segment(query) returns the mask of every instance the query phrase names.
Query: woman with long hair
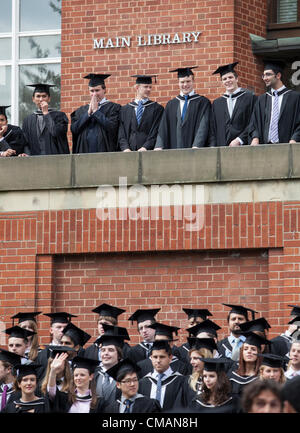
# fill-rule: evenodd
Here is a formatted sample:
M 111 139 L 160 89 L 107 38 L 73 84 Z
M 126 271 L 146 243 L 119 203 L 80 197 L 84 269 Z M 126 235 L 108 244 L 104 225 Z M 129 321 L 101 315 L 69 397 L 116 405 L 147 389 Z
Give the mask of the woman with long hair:
M 62 365 L 68 358 L 68 353 L 62 353 L 56 355 L 51 364 L 49 378 L 47 388 L 49 399 L 53 406 L 53 412 L 84 413 L 103 412 L 103 400 L 97 397 L 95 390 L 94 373 L 95 369 L 99 363 L 98 360 L 76 356 L 72 361 L 72 365 L 73 375 L 70 387 L 67 393 L 59 391 L 56 386 L 57 374 L 62 369 Z
M 246 339 L 241 347 L 240 352 L 238 366 L 237 370 L 232 369 L 228 374 L 232 387 L 232 393 L 240 397 L 244 386 L 253 381 L 258 379 L 259 375 L 259 370 L 261 363 L 261 358 L 259 355 L 261 352 L 261 346 L 266 345 L 270 343 L 269 341 L 253 332 L 249 331 L 244 333 Z
M 51 366 L 56 356 L 65 353 L 68 355 L 65 360 L 60 363 L 56 370 L 56 384 L 57 390 L 64 393 L 68 393 L 70 391 L 72 382 L 72 373 L 69 361 L 70 353 L 76 353 L 75 349 L 65 346 L 51 346 L 47 346 L 50 354 L 48 360 L 46 371 L 45 375 L 41 382 L 41 390 L 44 395 L 46 395 L 51 371 Z
M 238 413 L 238 408 L 237 399 L 231 395 L 231 385 L 225 371 L 225 366 L 230 360 L 223 358 L 202 358 L 202 362 L 204 362 L 202 391 L 192 402 L 190 406 L 191 409 L 196 412 L 207 413 Z
M 26 356 L 32 361 L 35 361 L 38 355 L 39 350 L 40 351 L 38 339 L 38 328 L 36 318 L 37 315 L 41 314 L 41 312 L 20 312 L 10 318 L 19 320 L 18 325 L 22 328 L 31 331 L 35 333 L 34 335 L 28 337 L 28 344 L 27 348 L 25 352 Z
M 197 394 L 201 393 L 202 381 L 202 376 L 204 364 L 201 358 L 213 358 L 213 351 L 217 349 L 217 346 L 213 338 L 203 338 L 189 337 L 187 340 L 191 348 L 189 351 L 190 364 L 192 365 L 193 370 L 191 374 L 188 379 L 189 387 Z
M 259 371 L 259 375 L 260 379 L 265 380 L 273 380 L 280 384 L 285 384 L 286 380 L 283 367 L 284 363 L 284 358 L 274 354 L 267 353 L 260 355 L 262 359 L 261 365 Z
M 14 388 L 17 393 L 15 398 L 10 399 L 8 403 L 1 413 L 41 413 L 50 412 L 50 408 L 47 396 L 45 397 L 41 397 L 37 395 L 37 369 L 41 366 L 37 364 L 32 363 L 30 364 L 20 364 L 15 366 L 14 368 L 17 373 L 14 384 Z
M 256 334 L 265 339 L 269 338 L 268 337 L 268 330 L 272 327 L 264 317 L 260 317 L 260 318 L 253 320 L 240 324 L 240 329 L 242 334 L 244 335 L 243 332 L 248 331 L 254 332 Z M 262 344 L 261 347 L 261 353 L 269 353 L 270 351 L 270 345 L 266 344 L 266 345 Z

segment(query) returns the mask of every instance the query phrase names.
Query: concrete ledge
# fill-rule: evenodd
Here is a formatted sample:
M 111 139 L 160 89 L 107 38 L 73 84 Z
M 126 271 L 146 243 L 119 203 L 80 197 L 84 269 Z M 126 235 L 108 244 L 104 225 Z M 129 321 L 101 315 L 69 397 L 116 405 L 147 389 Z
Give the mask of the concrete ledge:
M 221 147 L 217 148 L 187 149 L 144 152 L 112 153 L 44 156 L 23 158 L 0 158 L 0 191 L 11 191 L 92 188 L 101 185 L 119 185 L 119 177 L 125 177 L 128 185 L 141 184 L 148 185 L 155 184 L 218 183 L 222 182 L 293 179 L 300 178 L 300 144 L 279 144 L 277 145 L 263 145 L 254 147 L 246 146 L 235 148 Z

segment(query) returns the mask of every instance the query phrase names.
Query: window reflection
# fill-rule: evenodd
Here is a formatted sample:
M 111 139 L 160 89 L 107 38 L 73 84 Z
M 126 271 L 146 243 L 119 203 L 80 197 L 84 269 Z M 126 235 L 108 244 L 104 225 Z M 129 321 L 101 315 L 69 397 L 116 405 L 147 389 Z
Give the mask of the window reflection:
M 33 88 L 27 87 L 27 84 L 45 83 L 54 85 L 56 86 L 50 89 L 51 98 L 50 107 L 59 110 L 60 106 L 60 71 L 61 67 L 60 64 L 44 64 L 40 65 L 24 65 L 20 66 L 19 73 L 19 125 L 21 125 L 25 117 L 33 112 L 36 108 L 32 101 Z
M 33 31 L 38 30 L 61 29 L 61 0 L 20 0 L 20 31 Z
M 20 59 L 36 58 L 59 57 L 61 56 L 60 39 L 61 39 L 60 35 L 53 35 L 49 36 L 40 36 L 24 37 L 20 38 Z
M 11 38 L 0 38 L 0 60 L 10 60 L 11 58 Z
M 0 32 L 3 33 L 11 32 L 12 14 L 12 1 L 10 0 L 3 0 L 1 1 L 0 14 Z
M 11 67 L 9 66 L 0 66 L 0 105 L 10 105 L 11 103 L 11 96 L 10 92 L 11 82 Z

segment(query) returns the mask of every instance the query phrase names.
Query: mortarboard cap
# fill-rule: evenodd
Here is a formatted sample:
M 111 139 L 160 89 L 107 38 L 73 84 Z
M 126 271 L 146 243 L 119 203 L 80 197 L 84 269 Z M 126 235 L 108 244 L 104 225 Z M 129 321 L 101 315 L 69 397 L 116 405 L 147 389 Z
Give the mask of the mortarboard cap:
M 106 324 L 102 324 L 105 334 L 105 335 L 122 336 L 124 340 L 130 340 L 130 338 L 127 329 L 124 327 L 115 326 Z
M 33 87 L 34 89 L 34 93 L 38 92 L 43 93 L 45 92 L 46 93 L 50 96 L 50 89 L 51 87 L 55 87 L 55 85 L 48 84 L 42 83 L 39 83 L 35 84 L 30 84 L 26 86 L 29 87 Z
M 91 73 L 87 75 L 82 78 L 87 79 L 89 79 L 90 80 L 88 85 L 90 86 L 88 87 L 95 87 L 99 85 L 103 85 L 105 79 L 111 76 L 111 74 L 99 74 Z
M 172 70 L 168 71 L 171 72 L 177 72 L 178 78 L 182 78 L 187 76 L 194 75 L 192 69 L 198 68 L 198 66 L 195 66 L 191 67 L 187 67 L 179 68 Z
M 201 332 L 205 332 L 210 333 L 216 336 L 217 336 L 217 332 L 215 332 L 222 328 L 221 327 L 212 321 L 208 319 L 207 319 L 202 322 L 199 323 L 194 326 L 187 329 L 188 333 L 189 331 L 190 336 L 196 336 Z
M 0 106 L 0 115 L 4 115 L 7 119 L 6 110 L 6 109 L 10 107 L 12 105 L 7 105 L 9 106 Z
M 212 338 L 204 338 L 188 337 L 187 339 L 190 347 L 193 349 L 200 350 L 201 348 L 205 348 L 211 351 L 212 352 L 215 350 L 217 350 L 217 346 L 214 339 Z
M 281 60 L 277 59 L 264 59 L 264 70 L 273 70 L 276 75 L 279 71 L 280 72 L 282 73 L 285 67 L 285 62 Z
M 153 324 L 149 326 L 151 328 L 155 330 L 155 335 L 162 335 L 168 337 L 169 340 L 171 341 L 175 341 L 177 340 L 173 340 L 173 334 L 174 332 L 177 336 L 178 334 L 178 330 L 182 328 L 166 325 L 166 324 L 156 322 L 156 323 Z
M 36 316 L 42 313 L 40 312 L 20 312 L 11 317 L 12 320 L 13 318 L 13 325 L 14 323 L 14 319 L 19 319 L 19 324 L 22 322 L 29 320 L 36 322 Z
M 10 363 L 13 366 L 17 365 L 21 363 L 21 356 L 13 352 L 8 351 L 4 349 L 0 348 L 0 360 L 6 362 Z
M 300 376 L 296 376 L 286 381 L 281 390 L 281 398 L 282 402 L 283 402 L 287 400 L 297 413 L 300 413 L 300 397 L 299 399 L 300 391 Z
M 155 350 L 163 350 L 170 351 L 171 349 L 170 345 L 168 341 L 169 340 L 157 340 L 153 342 L 150 353 L 154 352 L 152 351 Z
M 265 365 L 274 368 L 283 368 L 285 360 L 284 358 L 278 355 L 269 353 L 265 353 L 267 354 L 260 354 L 258 355 L 262 358 L 262 362 L 261 365 Z
M 221 304 L 228 307 L 232 309 L 231 310 L 229 313 L 229 314 L 233 313 L 245 316 L 245 317 L 248 321 L 248 311 L 251 312 L 253 321 L 255 318 L 255 313 L 257 313 L 258 312 L 254 310 L 244 306 L 229 304 L 223 303 Z
M 239 325 L 241 331 L 258 331 L 263 332 L 267 329 L 271 328 L 270 324 L 267 321 L 264 317 L 263 317 L 253 320 L 240 324 Z
M 121 309 L 104 303 L 100 305 L 92 310 L 92 312 L 94 312 L 102 316 L 107 316 L 116 318 L 127 310 Z
M 31 331 L 24 328 L 22 328 L 18 326 L 14 326 L 2 331 L 9 335 L 9 338 L 13 337 L 18 338 L 28 339 L 29 336 L 32 336 L 36 334 L 36 332 Z
M 201 358 L 201 361 L 204 362 L 204 370 L 209 371 L 216 371 L 214 372 L 220 371 L 224 371 L 225 369 L 226 363 L 232 363 L 232 360 L 231 360 L 227 358 L 224 357 L 220 358 Z
M 122 348 L 124 343 L 124 336 L 120 335 L 103 334 L 103 335 L 98 338 L 97 341 L 98 344 L 104 346 L 113 345 Z
M 226 74 L 234 71 L 235 66 L 240 62 L 235 62 L 225 65 L 220 66 L 213 72 L 213 76 L 215 74 L 220 74 L 221 77 Z
M 94 373 L 94 372 L 96 368 L 99 364 L 99 361 L 94 359 L 82 357 L 83 356 L 77 356 L 73 358 L 72 363 L 72 367 L 74 371 L 76 367 L 77 368 L 83 368 L 88 370 L 91 374 Z
M 119 379 L 122 374 L 124 378 L 124 372 L 126 376 L 126 372 L 134 371 L 137 373 L 141 371 L 141 368 L 134 362 L 130 359 L 129 358 L 125 358 L 109 369 L 108 368 L 107 373 L 116 381 L 118 381 L 118 377 Z
M 155 78 L 155 82 L 156 84 L 156 79 L 157 75 L 132 75 L 131 77 L 137 78 L 136 79 L 136 84 L 152 84 L 152 77 Z
M 293 305 L 289 305 L 287 306 L 292 307 L 292 311 L 291 311 L 290 315 L 299 316 L 300 316 L 300 306 Z
M 212 316 L 212 314 L 206 309 L 188 308 L 182 308 L 183 311 L 187 314 L 188 318 L 189 319 L 195 317 L 201 317 L 204 321 L 207 317 L 208 316 Z
M 29 364 L 18 364 L 14 366 L 14 371 L 16 372 L 16 376 L 19 378 L 34 374 L 36 377 L 38 374 L 38 369 L 43 366 L 41 364 L 31 363 Z
M 251 331 L 247 331 L 242 334 L 246 337 L 246 341 L 245 339 L 244 343 L 255 346 L 260 349 L 261 347 L 261 345 L 268 345 L 272 344 L 271 341 L 270 341 Z
M 75 349 L 68 346 L 60 345 L 48 345 L 49 357 L 54 358 L 58 354 L 72 352 L 76 352 L 76 350 Z
M 296 322 L 300 322 L 300 315 L 298 316 L 293 317 L 293 318 L 292 320 L 287 323 L 289 324 L 294 324 L 299 326 L 299 323 Z
M 80 345 L 80 346 L 84 346 L 91 337 L 91 335 L 90 335 L 70 322 L 67 325 L 63 330 L 63 335 L 69 336 L 72 340 L 73 341 L 75 346 Z
M 134 312 L 128 319 L 129 320 L 133 323 L 133 321 L 137 321 L 137 323 L 143 322 L 147 320 L 155 320 L 154 317 L 160 310 L 160 308 L 156 308 L 158 309 L 147 309 L 149 310 L 143 309 L 139 309 Z
M 54 323 L 68 323 L 70 322 L 72 317 L 76 317 L 78 316 L 65 312 L 58 312 L 54 313 L 45 313 L 43 314 L 51 318 L 51 325 Z

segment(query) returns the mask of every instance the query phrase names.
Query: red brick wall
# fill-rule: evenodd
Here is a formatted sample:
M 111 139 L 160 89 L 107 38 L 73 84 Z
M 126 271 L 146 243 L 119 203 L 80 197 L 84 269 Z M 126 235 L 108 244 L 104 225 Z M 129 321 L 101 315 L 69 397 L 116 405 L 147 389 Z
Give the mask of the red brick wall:
M 162 311 L 157 318 L 168 321 L 179 320 L 179 325 L 185 327 L 184 315 L 181 311 L 183 306 L 206 305 L 214 314 L 214 318 L 221 326 L 225 326 L 225 310 L 221 302 L 248 304 L 267 317 L 272 326 L 272 335 L 283 331 L 288 320 L 290 309 L 287 304 L 300 304 L 299 284 L 300 214 L 300 203 L 265 202 L 257 203 L 206 205 L 204 225 L 198 231 L 188 232 L 183 221 L 174 221 L 174 214 L 170 221 L 101 221 L 97 219 L 95 209 L 85 210 L 47 211 L 0 214 L 0 318 L 7 327 L 10 323 L 9 317 L 19 311 L 36 309 L 45 312 L 66 309 L 79 314 L 78 323 L 92 333 L 95 316 L 89 311 L 99 302 L 109 301 L 127 309 L 129 313 L 149 301 L 149 307 L 162 304 Z M 43 343 L 48 342 L 49 319 L 41 317 L 39 324 Z
M 259 90 L 261 72 L 255 64 L 251 50 L 249 32 L 264 35 L 266 20 L 266 2 L 245 0 L 241 1 L 227 0 L 223 1 L 159 0 L 144 1 L 104 0 L 93 2 L 89 0 L 63 0 L 62 9 L 62 110 L 69 113 L 81 105 L 88 102 L 87 81 L 81 78 L 89 72 L 111 73 L 112 77 L 107 80 L 109 99 L 124 104 L 134 96 L 132 74 L 139 73 L 159 74 L 158 83 L 154 85 L 153 98 L 164 104 L 178 93 L 176 74 L 170 74 L 167 70 L 181 66 L 200 66 L 196 71 L 196 91 L 212 99 L 218 96 L 223 90 L 218 77 L 210 75 L 218 66 L 240 59 L 241 84 L 245 86 L 251 85 Z M 131 48 L 93 49 L 93 39 L 121 36 L 131 36 L 135 38 L 139 35 L 185 32 L 198 30 L 202 32 L 197 43 L 137 47 L 135 43 Z

